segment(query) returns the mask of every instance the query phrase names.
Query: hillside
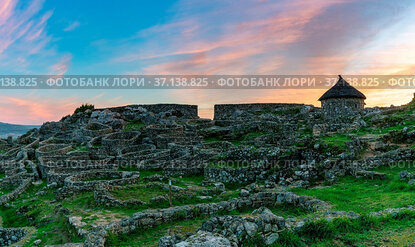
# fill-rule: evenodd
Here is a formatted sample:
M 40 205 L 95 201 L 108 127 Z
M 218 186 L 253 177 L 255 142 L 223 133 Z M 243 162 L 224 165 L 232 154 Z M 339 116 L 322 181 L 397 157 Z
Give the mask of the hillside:
M 223 114 L 221 119 L 212 120 L 195 118 L 193 106 L 173 105 L 129 106 L 106 109 L 85 109 L 56 122 L 50 122 L 16 139 L 13 143 L 0 142 L 0 158 L 10 165 L 0 168 L 0 215 L 5 237 L 0 237 L 0 246 L 7 246 L 1 239 L 23 246 L 38 246 L 76 243 L 80 246 L 219 246 L 408 246 L 415 242 L 415 216 L 415 171 L 413 164 L 415 153 L 415 107 L 412 103 L 401 107 L 367 108 L 359 116 L 334 119 L 325 118 L 320 109 L 309 105 L 281 104 L 254 105 Z
M 9 136 L 17 137 L 24 134 L 28 131 L 34 128 L 38 128 L 41 126 L 31 125 L 21 125 L 2 123 L 0 121 L 0 138 L 6 138 Z

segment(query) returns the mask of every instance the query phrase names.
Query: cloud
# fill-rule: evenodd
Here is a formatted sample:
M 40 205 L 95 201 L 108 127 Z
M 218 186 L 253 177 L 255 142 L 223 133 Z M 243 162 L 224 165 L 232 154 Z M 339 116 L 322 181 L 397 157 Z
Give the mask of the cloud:
M 77 21 L 74 22 L 70 24 L 65 28 L 64 29 L 65 32 L 72 31 L 79 27 L 80 25 L 81 24 Z
M 323 0 L 309 1 L 291 0 L 269 1 L 264 0 L 230 1 L 219 1 L 181 0 L 173 10 L 178 14 L 165 24 L 160 24 L 141 31 L 129 38 L 112 42 L 108 42 L 108 46 L 116 44 L 117 49 L 112 52 L 115 56 L 111 59 L 111 63 L 128 65 L 128 71 L 132 71 L 131 67 L 135 64 L 137 73 L 160 74 L 323 74 L 356 73 L 361 69 L 354 66 L 361 58 L 362 52 L 398 21 L 408 16 L 410 2 L 405 0 L 397 4 L 382 0 L 374 6 L 373 1 L 341 0 Z M 371 65 L 382 67 L 381 63 L 375 64 Z M 199 59 L 203 55 L 203 61 Z
M 46 97 L 40 97 L 33 95 L 22 95 L 20 96 L 5 96 L 0 98 L 0 110 L 2 113 L 1 121 L 9 123 L 28 124 L 40 124 L 47 121 L 58 120 L 63 116 L 72 112 L 75 107 L 77 106 L 72 97 L 67 97 L 53 100 Z
M 0 73 L 9 74 L 44 74 L 48 73 L 48 68 L 63 58 L 57 50 L 57 47 L 52 43 L 54 39 L 51 34 L 47 32 L 47 26 L 53 16 L 53 10 L 43 10 L 44 0 L 23 1 L 15 0 L 0 0 Z
M 228 2 L 212 1 L 209 5 L 216 6 L 214 11 L 196 12 L 191 8 L 195 4 L 188 1 L 182 1 L 180 5 L 178 19 L 164 25 L 158 25 L 140 32 L 137 38 L 130 39 L 123 45 L 128 52 L 121 54 L 112 61 L 116 63 L 128 63 L 135 62 L 141 66 L 144 73 L 156 74 L 160 73 L 181 74 L 223 74 L 254 73 L 258 74 L 267 73 L 277 73 L 287 55 L 285 53 L 293 45 L 303 40 L 307 33 L 304 29 L 307 24 L 331 7 L 349 2 L 344 0 L 330 1 L 261 1 L 251 0 L 242 2 Z M 203 61 L 196 59 L 201 53 L 204 57 Z M 143 45 L 142 40 L 146 40 Z
M 51 71 L 50 74 L 55 75 L 61 75 L 65 74 L 68 70 L 72 57 L 72 55 L 64 55 L 58 62 L 50 67 Z

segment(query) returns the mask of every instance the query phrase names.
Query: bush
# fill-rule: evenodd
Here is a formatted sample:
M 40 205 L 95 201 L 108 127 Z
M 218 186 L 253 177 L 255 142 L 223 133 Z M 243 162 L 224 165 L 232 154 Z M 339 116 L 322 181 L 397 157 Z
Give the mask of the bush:
M 74 113 L 76 114 L 77 113 L 84 112 L 88 110 L 93 110 L 95 109 L 94 105 L 90 104 L 89 104 L 85 103 L 87 104 L 82 104 L 81 106 L 76 109 Z

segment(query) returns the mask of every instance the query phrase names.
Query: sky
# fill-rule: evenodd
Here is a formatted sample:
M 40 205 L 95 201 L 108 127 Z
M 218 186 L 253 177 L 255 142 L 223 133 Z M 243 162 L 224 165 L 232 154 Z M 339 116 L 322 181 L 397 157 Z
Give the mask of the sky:
M 374 75 L 413 75 L 415 68 L 415 2 L 407 0 L 396 1 L 384 0 L 173 0 L 150 1 L 138 0 L 73 0 L 69 1 L 39 0 L 0 0 L 0 75 L 37 75 L 46 74 L 69 75 L 93 75 L 166 74 L 187 75 L 191 74 L 208 75 L 319 75 L 323 74 Z M 70 113 L 82 103 L 90 103 L 100 107 L 134 104 L 169 103 L 198 104 L 201 117 L 212 117 L 213 105 L 219 103 L 292 102 L 320 105 L 317 100 L 324 90 L 308 89 L 262 90 L 202 90 L 33 90 L 0 90 L 0 122 L 27 124 L 40 124 L 47 121 L 55 121 Z M 415 90 L 362 90 L 367 96 L 367 106 L 377 106 L 401 105 L 409 102 Z

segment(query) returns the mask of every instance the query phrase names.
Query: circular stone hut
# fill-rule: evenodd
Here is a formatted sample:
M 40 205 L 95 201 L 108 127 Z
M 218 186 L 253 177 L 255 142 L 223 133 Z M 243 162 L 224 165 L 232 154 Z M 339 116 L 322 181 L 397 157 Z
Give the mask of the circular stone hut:
M 364 107 L 365 103 L 366 96 L 362 93 L 352 86 L 339 75 L 339 79 L 337 83 L 320 97 L 321 105 L 324 113 L 326 117 L 332 118 L 346 116 L 351 116 L 359 114 Z

